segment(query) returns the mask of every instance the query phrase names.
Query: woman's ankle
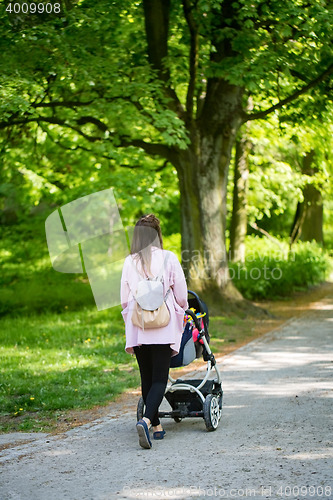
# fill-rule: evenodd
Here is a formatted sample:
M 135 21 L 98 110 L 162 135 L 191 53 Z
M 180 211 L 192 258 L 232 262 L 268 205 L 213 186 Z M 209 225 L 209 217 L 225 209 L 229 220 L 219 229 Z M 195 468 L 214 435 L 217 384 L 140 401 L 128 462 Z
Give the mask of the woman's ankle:
M 148 427 L 149 428 L 151 424 L 151 420 L 150 422 L 149 418 L 145 417 L 143 417 L 143 419 L 146 423 Z

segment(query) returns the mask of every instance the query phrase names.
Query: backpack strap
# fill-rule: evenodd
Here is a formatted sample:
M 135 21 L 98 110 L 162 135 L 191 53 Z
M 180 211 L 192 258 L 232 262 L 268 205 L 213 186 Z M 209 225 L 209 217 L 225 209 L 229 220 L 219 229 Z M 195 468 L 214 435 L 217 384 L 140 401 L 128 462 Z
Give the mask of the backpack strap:
M 160 272 L 155 278 L 155 280 L 160 280 L 158 281 L 164 282 L 163 277 L 164 271 L 166 267 L 167 262 L 169 257 L 169 253 L 167 253 L 165 259 L 164 257 L 162 268 Z
M 164 258 L 161 272 L 157 275 L 155 279 L 156 281 L 158 280 L 162 282 L 164 284 L 163 274 L 166 267 L 167 262 L 169 258 L 169 253 L 167 253 L 165 258 Z M 170 286 L 164 297 L 164 302 L 166 301 L 169 294 L 171 290 Z
M 165 267 L 169 258 L 169 254 L 168 252 L 163 260 L 162 270 L 161 268 L 161 270 L 157 276 L 152 278 L 148 277 L 148 276 L 144 268 L 143 269 L 144 272 L 146 276 L 146 278 L 142 276 L 139 272 L 135 263 L 131 255 L 131 261 L 136 272 L 141 279 L 145 279 L 149 280 L 160 281 L 164 283 L 163 275 L 164 273 Z M 170 292 L 170 288 L 169 288 L 165 295 L 164 300 L 164 302 L 167 298 Z M 130 290 L 134 299 L 135 299 L 135 296 L 129 283 L 128 282 Z
M 164 302 L 166 302 L 168 296 L 171 290 L 170 286 L 166 293 L 164 297 Z

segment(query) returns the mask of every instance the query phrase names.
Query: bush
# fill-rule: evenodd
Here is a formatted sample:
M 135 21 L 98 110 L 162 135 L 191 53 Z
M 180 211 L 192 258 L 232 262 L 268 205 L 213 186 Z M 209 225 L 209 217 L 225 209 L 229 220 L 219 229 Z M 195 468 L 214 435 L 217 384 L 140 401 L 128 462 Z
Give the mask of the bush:
M 307 289 L 309 286 L 319 284 L 325 280 L 331 268 L 331 260 L 319 245 L 314 242 L 298 242 L 293 248 L 292 252 L 287 252 L 287 244 L 282 241 L 279 249 L 272 247 L 273 243 L 263 241 L 260 252 L 259 238 L 252 238 L 249 245 L 245 264 L 229 263 L 231 277 L 235 285 L 246 298 L 251 300 L 256 299 L 274 298 L 289 295 L 294 291 Z

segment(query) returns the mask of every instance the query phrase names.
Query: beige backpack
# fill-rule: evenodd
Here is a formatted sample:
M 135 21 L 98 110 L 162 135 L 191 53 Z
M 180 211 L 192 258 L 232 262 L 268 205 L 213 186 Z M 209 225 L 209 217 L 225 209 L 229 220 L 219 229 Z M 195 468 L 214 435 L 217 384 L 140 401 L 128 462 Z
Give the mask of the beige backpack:
M 133 296 L 135 300 L 135 303 L 131 319 L 133 324 L 144 330 L 148 329 L 159 328 L 167 326 L 170 320 L 170 313 L 166 304 L 166 300 L 170 291 L 170 287 L 164 296 L 163 272 L 168 258 L 168 253 L 163 263 L 162 272 L 157 277 L 153 278 L 148 277 L 146 273 L 146 277 L 140 280 L 137 287 L 136 292 Z

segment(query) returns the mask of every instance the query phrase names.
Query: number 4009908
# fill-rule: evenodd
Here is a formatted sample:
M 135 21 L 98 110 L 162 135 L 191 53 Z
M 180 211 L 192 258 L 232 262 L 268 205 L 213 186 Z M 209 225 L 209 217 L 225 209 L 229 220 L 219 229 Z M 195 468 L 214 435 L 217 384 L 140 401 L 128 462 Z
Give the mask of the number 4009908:
M 41 14 L 45 13 L 50 14 L 59 14 L 61 11 L 61 3 L 41 3 L 43 2 L 37 3 L 33 2 L 29 3 L 14 3 L 10 2 L 6 8 L 6 11 L 11 14 Z

